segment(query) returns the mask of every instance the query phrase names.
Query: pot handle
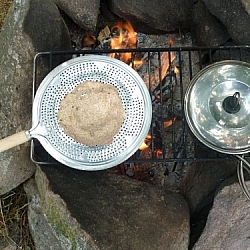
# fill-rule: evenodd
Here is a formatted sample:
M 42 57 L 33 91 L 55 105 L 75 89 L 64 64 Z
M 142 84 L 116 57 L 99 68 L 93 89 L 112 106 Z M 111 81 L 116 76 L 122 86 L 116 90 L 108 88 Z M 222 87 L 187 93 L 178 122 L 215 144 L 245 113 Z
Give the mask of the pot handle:
M 235 155 L 239 160 L 240 161 L 238 165 L 237 166 L 237 174 L 239 183 L 241 188 L 245 195 L 248 199 L 250 202 L 250 193 L 246 185 L 245 181 L 244 174 L 243 170 L 245 169 L 248 173 L 249 175 L 250 173 L 250 164 L 245 158 L 244 160 L 244 156 L 236 155 Z
M 26 142 L 30 140 L 29 139 L 27 135 L 26 136 L 26 131 L 22 131 L 17 133 L 0 140 L 0 153 Z

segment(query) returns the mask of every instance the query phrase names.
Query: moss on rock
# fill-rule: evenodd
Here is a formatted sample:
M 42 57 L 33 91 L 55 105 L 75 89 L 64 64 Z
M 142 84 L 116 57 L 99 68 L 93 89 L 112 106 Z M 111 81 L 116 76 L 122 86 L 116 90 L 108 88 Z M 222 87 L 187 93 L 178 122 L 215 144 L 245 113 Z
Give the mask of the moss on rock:
M 76 250 L 77 249 L 96 250 L 98 249 L 93 241 L 89 235 L 79 227 L 81 226 L 78 223 L 70 214 L 64 202 L 59 195 L 54 194 L 49 188 L 48 181 L 45 174 L 41 170 L 38 166 L 35 177 L 39 195 L 40 204 L 42 212 L 47 219 L 54 234 L 64 249 Z
M 13 1 L 14 0 L 0 0 L 0 32 L 5 18 L 11 5 Z

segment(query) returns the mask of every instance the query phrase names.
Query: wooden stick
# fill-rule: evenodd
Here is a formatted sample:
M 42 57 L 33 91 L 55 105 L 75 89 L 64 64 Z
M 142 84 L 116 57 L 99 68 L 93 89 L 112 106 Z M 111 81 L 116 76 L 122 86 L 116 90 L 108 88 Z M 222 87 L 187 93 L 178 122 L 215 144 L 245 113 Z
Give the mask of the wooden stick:
M 0 153 L 26 142 L 30 140 L 29 139 L 26 135 L 26 132 L 24 131 L 22 131 L 17 133 L 0 140 Z

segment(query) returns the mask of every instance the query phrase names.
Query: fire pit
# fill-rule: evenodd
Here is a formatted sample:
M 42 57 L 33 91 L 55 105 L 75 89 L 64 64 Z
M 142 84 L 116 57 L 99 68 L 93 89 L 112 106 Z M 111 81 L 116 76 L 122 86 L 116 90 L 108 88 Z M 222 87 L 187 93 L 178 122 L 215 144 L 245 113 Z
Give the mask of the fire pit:
M 184 94 L 187 86 L 195 74 L 204 67 L 216 61 L 231 59 L 244 60 L 243 56 L 245 51 L 249 52 L 249 47 L 245 46 L 231 46 L 229 47 L 212 47 L 208 48 L 198 47 L 181 47 L 159 48 L 113 49 L 102 49 L 40 53 L 35 57 L 34 64 L 34 74 L 33 89 L 35 93 L 40 83 L 38 73 L 44 60 L 50 60 L 50 68 L 48 68 L 48 72 L 44 72 L 45 75 L 55 67 L 58 60 L 64 58 L 65 61 L 73 57 L 84 56 L 90 54 L 108 55 L 113 54 L 122 56 L 128 53 L 131 55 L 131 59 L 130 66 L 137 70 L 145 82 L 150 91 L 153 111 L 152 118 L 152 125 L 148 134 L 143 143 L 136 153 L 123 164 L 139 164 L 143 163 L 148 164 L 164 164 L 167 162 L 171 162 L 175 164 L 179 162 L 217 160 L 227 160 L 230 156 L 216 152 L 206 148 L 198 142 L 190 132 L 184 118 L 183 103 Z M 39 164 L 58 164 L 42 147 L 35 138 L 32 142 L 31 153 L 31 157 L 33 161 Z M 139 66 L 135 62 L 139 56 L 143 64 Z M 200 152 L 201 148 L 205 149 L 201 155 Z

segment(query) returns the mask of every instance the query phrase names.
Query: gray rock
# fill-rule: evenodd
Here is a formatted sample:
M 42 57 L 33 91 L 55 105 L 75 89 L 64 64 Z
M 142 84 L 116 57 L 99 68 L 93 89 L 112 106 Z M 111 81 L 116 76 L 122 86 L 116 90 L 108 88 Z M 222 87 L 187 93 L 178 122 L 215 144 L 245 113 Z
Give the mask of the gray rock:
M 85 0 L 53 0 L 57 5 L 57 6 L 65 12 L 72 20 L 82 28 L 86 30 L 94 32 L 96 28 L 98 17 L 100 5 L 100 0 L 91 0 L 93 1 Z
M 188 202 L 190 209 L 191 213 L 195 213 L 198 212 L 207 205 L 213 201 L 214 196 L 215 192 L 224 180 L 236 174 L 236 170 L 237 162 L 235 161 L 214 161 L 210 162 L 201 162 L 193 163 L 189 165 L 183 178 L 180 185 L 180 193 L 185 197 Z
M 66 205 L 60 197 L 49 190 L 47 180 L 43 173 L 38 169 L 36 176 L 36 181 L 32 178 L 24 185 L 29 201 L 28 214 L 29 226 L 36 249 L 43 250 L 68 250 L 72 249 L 97 250 L 97 247 L 89 235 L 81 229 L 79 225 L 74 218 L 71 217 Z
M 49 0 L 42 1 L 36 0 L 25 0 L 21 1 L 14 1 L 10 9 L 0 34 L 0 88 L 0 139 L 22 130 L 31 128 L 32 85 L 33 77 L 33 59 L 36 53 L 42 51 L 47 51 L 70 48 L 70 40 L 67 29 L 55 4 Z M 0 154 L 0 194 L 4 194 L 17 186 L 32 176 L 35 170 L 35 165 L 30 161 L 29 144 L 27 143 L 4 152 Z
M 143 2 L 139 0 L 125 0 L 121 1 L 109 0 L 110 10 L 116 15 L 131 23 L 137 32 L 150 33 L 156 33 L 156 30 L 166 32 L 173 31 L 177 29 L 182 29 L 190 27 L 189 26 L 190 8 L 193 1 L 178 0 L 160 1 L 162 0 L 152 1 L 148 0 Z
M 49 223 L 56 224 L 61 221 L 50 215 L 58 215 L 57 209 L 65 211 L 65 207 L 60 204 L 66 203 L 69 211 L 65 212 L 65 218 L 72 216 L 81 226 L 83 232 L 89 234 L 96 244 L 101 249 L 112 249 L 116 250 L 123 249 L 178 249 L 183 250 L 188 248 L 189 238 L 189 210 L 186 202 L 180 194 L 168 193 L 161 194 L 153 185 L 131 179 L 125 176 L 111 174 L 106 171 L 91 172 L 81 171 L 61 166 L 43 166 L 37 169 L 36 180 L 40 196 L 41 206 L 42 213 L 47 217 Z M 34 239 L 37 239 L 43 232 L 39 230 L 33 230 Z M 35 217 L 30 217 L 30 223 L 37 226 Z M 48 181 L 49 191 L 44 191 L 44 186 Z M 60 225 L 56 225 L 56 232 L 60 229 Z M 63 201 L 59 202 L 59 195 Z
M 213 15 L 212 15 L 210 11 L 207 10 L 205 5 L 202 1 L 198 1 L 193 7 L 191 13 L 190 31 L 191 31 L 194 44 L 198 46 L 214 46 L 223 45 L 227 42 L 226 41 L 230 39 L 230 35 L 228 34 L 227 30 L 223 24 Z
M 52 0 L 41 1 L 36 0 L 31 2 L 26 6 L 30 8 L 28 8 L 25 16 L 23 22 L 23 33 L 27 34 L 33 48 L 36 52 L 53 51 L 70 49 L 70 41 L 69 32 L 63 20 L 57 7 Z
M 245 9 L 250 16 L 250 4 L 249 0 L 241 0 L 242 3 Z
M 16 248 L 17 247 L 13 244 L 9 244 L 9 246 L 3 248 L 2 250 L 15 250 Z
M 214 203 L 207 220 L 206 226 L 201 236 L 198 241 L 192 250 L 217 249 L 249 249 L 250 241 L 250 227 L 249 223 L 250 217 L 250 203 L 245 196 L 242 191 L 238 183 L 231 184 L 225 183 L 219 190 L 214 200 Z M 250 185 L 249 181 L 247 185 Z
M 231 37 L 237 44 L 250 45 L 250 30 L 246 28 L 250 26 L 249 4 L 245 1 L 239 0 L 202 0 L 205 4 L 207 8 L 217 19 L 221 21 L 226 28 Z

